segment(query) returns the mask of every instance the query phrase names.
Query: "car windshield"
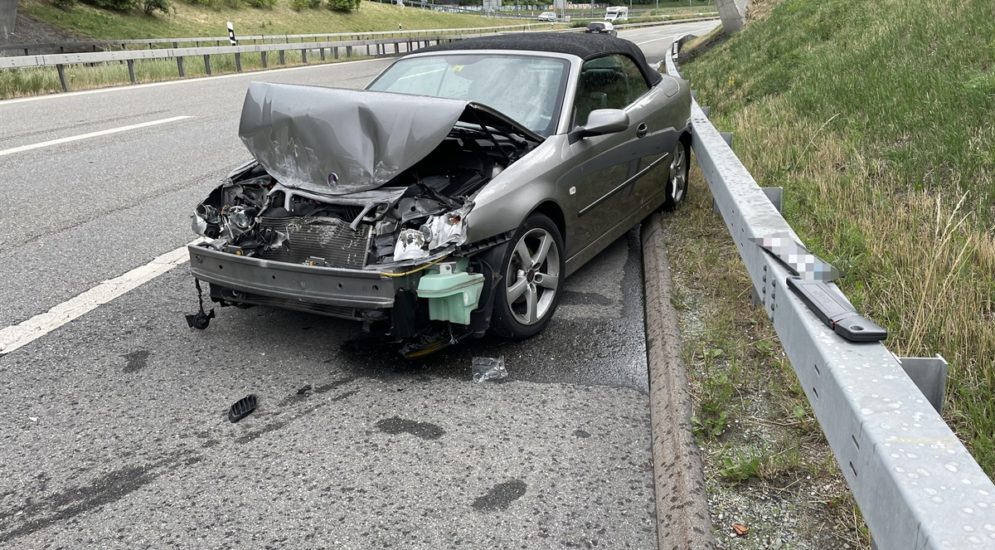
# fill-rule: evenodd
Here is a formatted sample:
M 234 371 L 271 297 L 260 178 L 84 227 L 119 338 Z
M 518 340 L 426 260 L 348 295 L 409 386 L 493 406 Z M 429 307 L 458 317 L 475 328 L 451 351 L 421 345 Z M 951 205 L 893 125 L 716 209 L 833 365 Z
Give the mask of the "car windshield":
M 569 65 L 565 59 L 537 56 L 486 54 L 448 54 L 402 59 L 389 68 L 369 86 L 368 90 L 468 100 L 491 107 L 538 134 L 548 136 L 555 132 L 564 95 Z

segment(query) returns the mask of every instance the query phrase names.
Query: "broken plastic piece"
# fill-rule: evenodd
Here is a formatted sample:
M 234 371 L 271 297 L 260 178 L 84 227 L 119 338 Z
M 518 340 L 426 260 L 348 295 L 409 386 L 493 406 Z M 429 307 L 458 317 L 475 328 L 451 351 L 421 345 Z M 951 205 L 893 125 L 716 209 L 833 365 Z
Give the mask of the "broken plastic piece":
M 852 342 L 877 342 L 887 338 L 887 330 L 859 314 L 851 304 L 843 297 L 836 294 L 828 284 L 822 281 L 803 280 L 799 277 L 787 277 L 787 284 L 802 300 L 819 319 L 841 337 Z
M 230 422 L 235 423 L 248 415 L 256 409 L 257 405 L 257 398 L 255 394 L 250 394 L 233 404 L 230 408 L 228 414 L 228 418 Z
M 394 252 L 394 261 L 423 258 L 428 256 L 428 251 L 425 247 L 426 241 L 426 237 L 422 231 L 414 229 L 405 229 L 400 231 Z
M 504 362 L 503 356 L 497 358 L 483 357 L 473 357 L 472 361 L 473 379 L 474 383 L 481 383 L 490 380 L 497 380 L 506 378 L 508 374 Z
M 199 306 L 199 310 L 198 313 L 185 315 L 186 320 L 190 328 L 194 328 L 200 330 L 204 330 L 209 326 L 210 320 L 215 317 L 215 312 L 213 308 L 209 312 L 205 313 L 202 296 L 203 292 L 198 279 L 195 279 L 195 286 L 197 290 Z
M 195 314 L 191 314 L 185 315 L 186 320 L 190 328 L 194 328 L 200 330 L 204 330 L 209 326 L 210 320 L 215 317 L 215 312 L 212 308 L 209 313 L 206 313 L 202 310 Z

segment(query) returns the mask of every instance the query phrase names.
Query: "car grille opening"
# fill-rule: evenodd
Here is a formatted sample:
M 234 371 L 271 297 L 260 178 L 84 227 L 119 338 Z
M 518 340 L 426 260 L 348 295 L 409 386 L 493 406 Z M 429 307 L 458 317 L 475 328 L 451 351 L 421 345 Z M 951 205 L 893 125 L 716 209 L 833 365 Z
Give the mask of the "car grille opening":
M 337 218 L 323 217 L 290 217 L 274 218 L 260 217 L 259 222 L 260 229 L 268 229 L 288 235 L 286 246 L 268 249 L 259 253 L 258 258 L 291 263 L 309 263 L 330 267 L 359 269 L 366 265 L 369 242 L 372 226 L 364 224 L 354 231 L 347 223 Z

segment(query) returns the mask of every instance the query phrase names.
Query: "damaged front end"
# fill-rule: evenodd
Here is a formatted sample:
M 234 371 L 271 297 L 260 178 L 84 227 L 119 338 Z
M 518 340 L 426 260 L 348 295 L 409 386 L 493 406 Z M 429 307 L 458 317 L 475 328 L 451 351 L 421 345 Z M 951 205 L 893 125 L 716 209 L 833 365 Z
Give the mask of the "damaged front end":
M 380 327 L 394 339 L 417 343 L 408 351 L 424 351 L 486 330 L 489 319 L 488 302 L 493 279 L 486 252 L 503 241 L 498 237 L 474 244 L 466 239 L 476 193 L 506 168 L 537 146 L 543 139 L 488 108 L 463 101 L 370 92 L 253 83 L 247 95 L 239 133 L 255 160 L 237 169 L 196 208 L 192 229 L 206 240 L 190 246 L 193 277 L 209 283 L 211 300 L 222 305 L 266 305 L 364 321 L 365 328 Z

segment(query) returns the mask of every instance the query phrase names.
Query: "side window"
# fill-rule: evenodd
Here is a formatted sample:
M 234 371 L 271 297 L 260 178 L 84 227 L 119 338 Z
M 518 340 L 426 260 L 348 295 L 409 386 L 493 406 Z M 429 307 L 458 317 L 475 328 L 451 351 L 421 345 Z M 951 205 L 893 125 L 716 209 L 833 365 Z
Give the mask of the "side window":
M 591 111 L 599 109 L 624 109 L 649 89 L 645 79 L 636 64 L 626 56 L 618 55 L 610 55 L 586 61 L 581 68 L 574 108 L 574 125 L 585 125 Z
M 631 104 L 644 94 L 649 90 L 649 86 L 642 72 L 631 58 L 624 56 L 617 56 L 621 61 L 623 67 L 626 74 L 628 86 L 628 99 L 627 104 Z

